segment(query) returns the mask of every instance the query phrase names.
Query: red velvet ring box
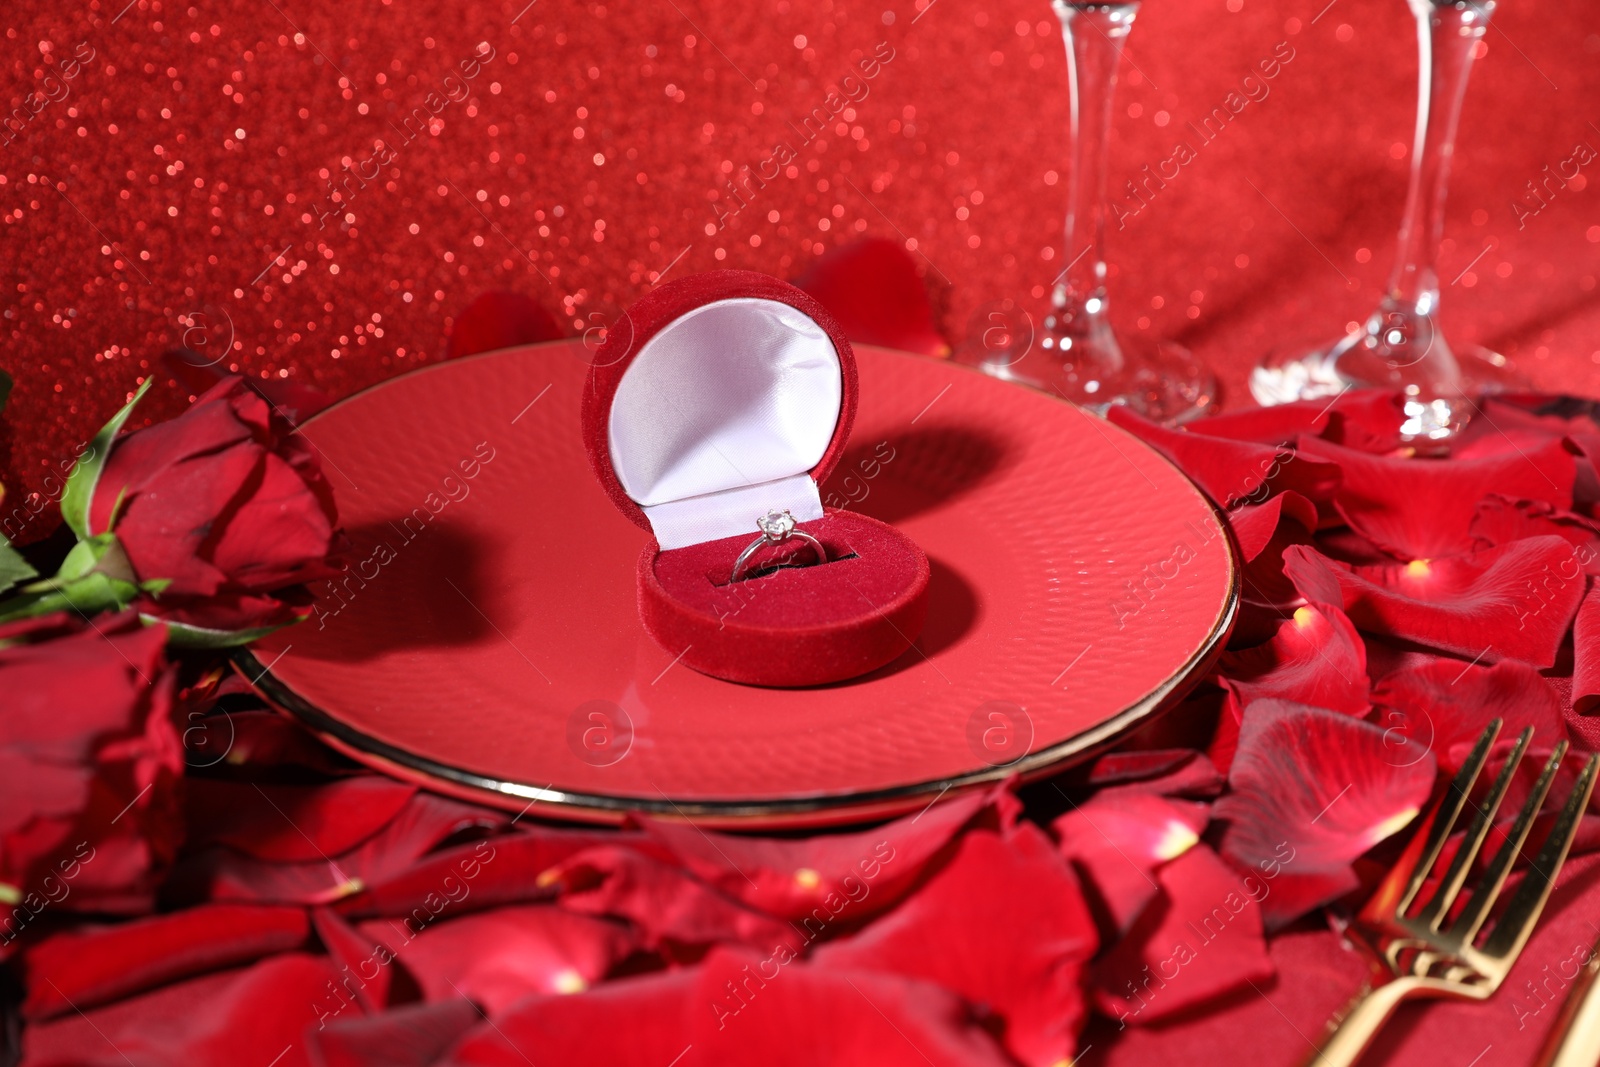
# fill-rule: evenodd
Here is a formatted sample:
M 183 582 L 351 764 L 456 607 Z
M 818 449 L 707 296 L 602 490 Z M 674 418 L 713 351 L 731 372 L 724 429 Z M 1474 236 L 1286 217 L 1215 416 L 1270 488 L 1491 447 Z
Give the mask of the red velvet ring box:
M 596 353 L 583 400 L 582 427 L 594 472 L 621 512 L 653 534 L 637 564 L 638 604 L 644 628 L 664 650 L 701 673 L 739 683 L 790 688 L 836 682 L 866 674 L 906 653 L 926 619 L 929 563 L 916 543 L 884 522 L 821 504 L 819 487 L 844 452 L 858 397 L 858 380 L 851 346 L 829 314 L 803 291 L 762 273 L 718 270 L 657 287 L 626 311 Z M 756 521 L 771 511 L 786 511 L 826 548 L 829 562 L 815 566 L 798 539 L 766 547 L 756 562 L 792 561 L 734 582 L 730 575 L 741 552 L 761 535 Z

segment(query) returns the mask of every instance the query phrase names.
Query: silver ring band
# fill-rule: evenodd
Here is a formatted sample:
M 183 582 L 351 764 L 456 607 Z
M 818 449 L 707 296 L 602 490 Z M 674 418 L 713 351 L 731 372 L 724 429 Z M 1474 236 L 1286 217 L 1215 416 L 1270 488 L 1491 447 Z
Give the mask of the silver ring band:
M 778 545 L 790 540 L 799 540 L 813 551 L 817 564 L 825 564 L 828 560 L 825 548 L 816 537 L 798 528 L 796 522 L 788 510 L 769 512 L 756 522 L 762 534 L 745 548 L 736 559 L 730 575 L 730 583 L 739 581 L 746 577 L 746 568 L 758 551 L 770 545 Z

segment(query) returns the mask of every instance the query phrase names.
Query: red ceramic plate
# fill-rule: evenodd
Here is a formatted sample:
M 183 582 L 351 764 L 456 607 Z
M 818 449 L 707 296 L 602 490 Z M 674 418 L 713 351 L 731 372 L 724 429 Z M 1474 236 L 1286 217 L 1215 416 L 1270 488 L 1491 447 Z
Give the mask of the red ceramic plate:
M 361 393 L 310 420 L 302 430 L 323 456 L 357 560 L 338 587 L 318 583 L 317 617 L 259 642 L 237 662 L 266 697 L 360 760 L 443 791 L 551 816 L 615 821 L 631 808 L 723 825 L 815 825 L 912 811 L 945 792 L 1020 772 L 1031 776 L 1095 752 L 1163 709 L 1219 652 L 1238 603 L 1233 554 L 1209 504 L 1181 473 L 1134 437 L 1065 403 L 949 363 L 860 346 L 860 407 L 848 454 L 823 489 L 824 500 L 896 524 L 926 550 L 932 565 L 929 623 L 913 649 L 883 669 L 851 682 L 805 690 L 754 689 L 689 671 L 643 633 L 635 604 L 635 565 L 647 534 L 617 512 L 591 473 L 578 426 L 586 348 L 562 341 L 433 365 Z

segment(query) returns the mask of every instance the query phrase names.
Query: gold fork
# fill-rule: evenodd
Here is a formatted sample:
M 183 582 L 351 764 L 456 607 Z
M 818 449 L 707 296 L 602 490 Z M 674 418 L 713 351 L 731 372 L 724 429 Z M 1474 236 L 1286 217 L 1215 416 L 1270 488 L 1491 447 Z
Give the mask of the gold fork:
M 1568 746 L 1565 740 L 1556 746 L 1502 846 L 1472 888 L 1464 906 L 1451 915 L 1472 864 L 1492 828 L 1497 811 L 1532 737 L 1532 727 L 1524 729 L 1481 806 L 1471 803 L 1470 794 L 1503 724 L 1494 718 L 1480 736 L 1471 753 L 1436 805 L 1424 832 L 1420 831 L 1348 930 L 1352 938 L 1371 958 L 1372 974 L 1350 1005 L 1332 1019 L 1322 1045 L 1306 1064 L 1318 1067 L 1351 1067 L 1402 1000 L 1427 997 L 1485 1000 L 1499 988 L 1532 932 L 1565 859 L 1594 786 L 1599 755 L 1589 757 L 1572 792 L 1518 888 L 1480 944 L 1479 936 L 1548 793 Z M 1411 910 L 1438 861 L 1447 840 L 1470 806 L 1473 810 L 1464 841 L 1440 877 L 1431 897 L 1417 909 Z

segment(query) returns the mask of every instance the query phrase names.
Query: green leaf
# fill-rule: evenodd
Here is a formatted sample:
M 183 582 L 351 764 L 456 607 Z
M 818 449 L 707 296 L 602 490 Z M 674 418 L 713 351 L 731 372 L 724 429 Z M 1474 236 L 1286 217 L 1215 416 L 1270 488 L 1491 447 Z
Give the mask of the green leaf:
M 37 572 L 11 545 L 7 539 L 0 535 L 0 592 L 4 592 L 20 582 L 38 577 Z
M 170 621 L 146 614 L 141 614 L 141 619 L 148 625 L 163 624 L 167 627 L 169 644 L 184 647 L 217 649 L 244 645 L 283 628 L 278 625 L 237 631 L 210 629 Z
M 64 582 L 51 578 L 24 586 L 21 594 L 0 603 L 0 623 L 44 615 L 57 611 L 72 610 L 85 616 L 107 610 L 122 610 L 137 596 L 138 590 L 134 584 L 113 579 L 101 572 L 93 572 L 84 577 Z
M 89 518 L 91 504 L 114 439 L 154 381 L 152 375 L 138 388 L 133 397 L 99 432 L 92 440 L 87 451 L 79 458 L 67 480 L 60 504 L 63 519 L 81 541 L 90 537 Z

